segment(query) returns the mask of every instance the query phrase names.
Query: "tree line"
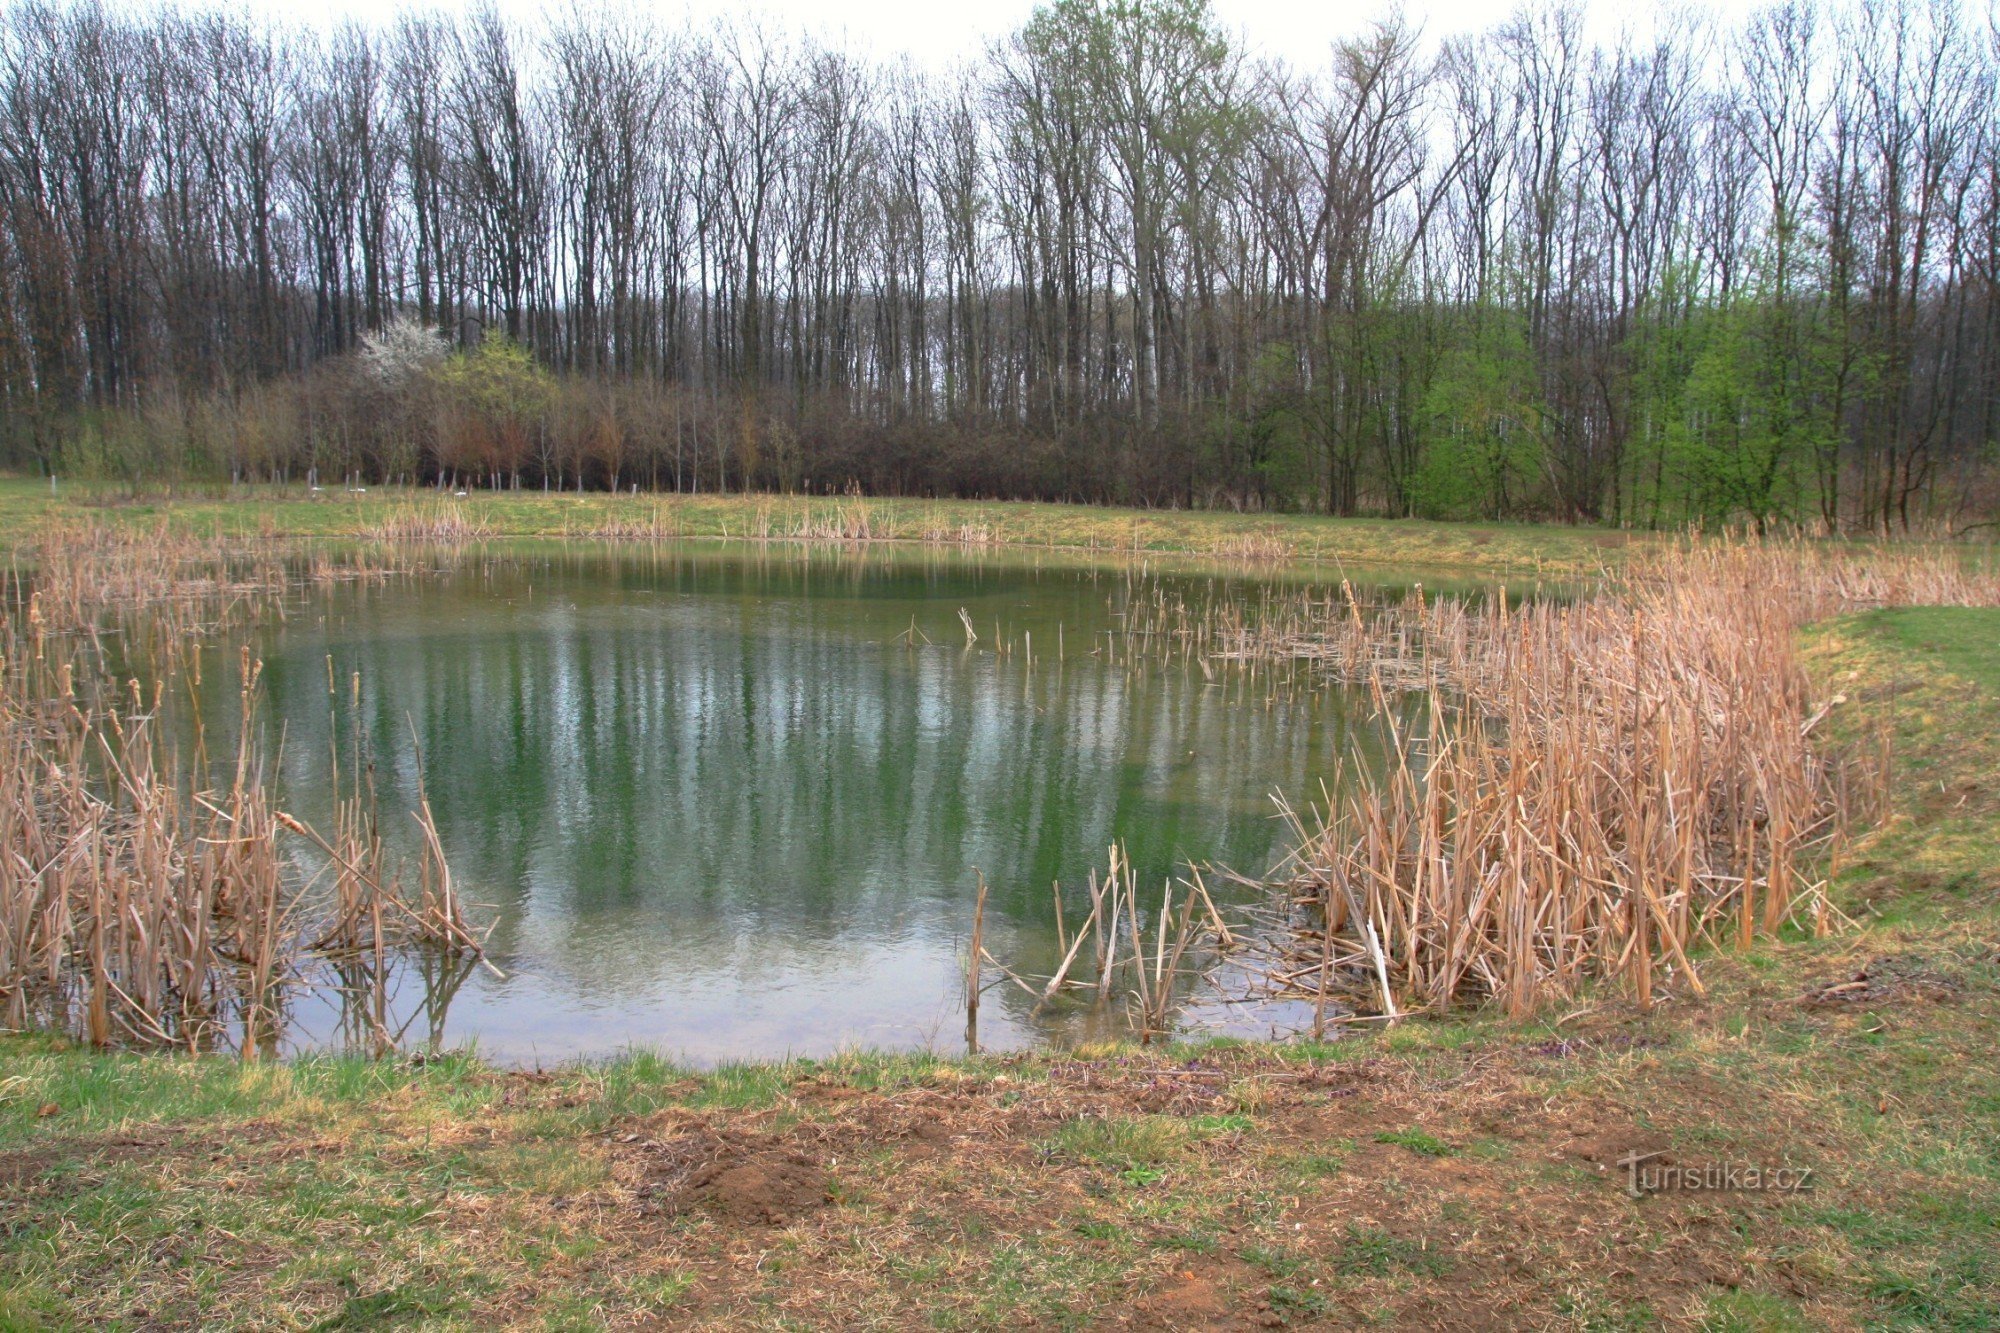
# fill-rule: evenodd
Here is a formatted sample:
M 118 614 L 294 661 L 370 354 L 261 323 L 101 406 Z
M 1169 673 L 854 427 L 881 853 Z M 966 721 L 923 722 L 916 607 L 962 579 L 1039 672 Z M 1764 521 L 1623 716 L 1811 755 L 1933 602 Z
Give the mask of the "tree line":
M 489 9 L 323 31 L 280 27 L 223 9 L 141 11 L 27 0 L 0 13 L 0 458 L 15 468 L 132 479 L 337 479 L 501 486 L 832 489 L 1646 524 L 1725 518 L 1884 530 L 1990 514 L 2000 393 L 2000 37 L 1944 0 L 1867 0 L 1842 18 L 1787 0 L 1719 31 L 1668 17 L 1646 42 L 1587 43 L 1576 8 L 1524 7 L 1487 32 L 1431 42 L 1394 17 L 1316 56 L 1266 60 L 1238 48 L 1202 0 L 1050 0 L 1010 37 L 947 72 L 883 63 L 754 24 L 670 29 L 634 12 L 569 17 L 530 33 Z

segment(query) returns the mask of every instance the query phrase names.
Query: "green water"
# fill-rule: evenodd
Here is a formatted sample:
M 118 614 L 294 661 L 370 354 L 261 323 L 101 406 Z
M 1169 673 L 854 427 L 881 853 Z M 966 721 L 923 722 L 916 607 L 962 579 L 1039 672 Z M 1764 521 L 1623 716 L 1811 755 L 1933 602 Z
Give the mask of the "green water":
M 324 591 L 252 641 L 265 662 L 265 724 L 282 731 L 284 799 L 307 818 L 326 816 L 330 733 L 369 756 L 389 841 L 413 851 L 419 762 L 454 875 L 492 929 L 488 950 L 505 979 L 477 970 L 421 1013 L 422 983 L 406 970 L 394 1002 L 415 1033 L 520 1063 L 645 1047 L 701 1061 L 827 1053 L 846 1047 L 949 1048 L 963 1041 L 962 966 L 978 876 L 989 882 L 988 949 L 1008 964 L 1047 972 L 1056 951 L 1051 883 L 1077 886 L 1120 840 L 1146 883 L 1158 884 L 1192 862 L 1262 873 L 1283 848 L 1271 794 L 1311 795 L 1344 749 L 1354 701 L 1338 689 L 1272 691 L 1266 679 L 1107 652 L 1130 604 L 1162 594 L 1254 599 L 1263 589 L 1244 575 L 918 551 L 807 551 L 693 545 L 638 549 L 540 547 L 488 552 L 434 577 Z M 1090 1014 L 1038 1012 L 1010 985 L 989 994 L 978 1034 L 986 1047 L 1014 1046 L 1089 1031 Z M 301 1044 L 337 1043 L 337 1026 L 300 1005 Z M 217 719 L 234 707 L 234 689 L 213 691 Z M 968 646 L 960 607 L 981 638 Z

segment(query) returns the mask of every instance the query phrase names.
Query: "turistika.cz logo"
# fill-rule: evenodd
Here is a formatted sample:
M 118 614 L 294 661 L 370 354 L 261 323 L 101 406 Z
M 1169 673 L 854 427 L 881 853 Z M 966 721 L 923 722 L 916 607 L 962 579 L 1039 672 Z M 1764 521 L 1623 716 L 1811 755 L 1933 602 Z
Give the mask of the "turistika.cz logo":
M 1814 1168 L 1793 1166 L 1763 1166 L 1741 1163 L 1676 1164 L 1653 1161 L 1663 1155 L 1659 1152 L 1643 1153 L 1632 1152 L 1617 1161 L 1627 1171 L 1627 1192 L 1636 1198 L 1650 1194 L 1669 1193 L 1766 1192 L 1791 1193 L 1814 1189 Z

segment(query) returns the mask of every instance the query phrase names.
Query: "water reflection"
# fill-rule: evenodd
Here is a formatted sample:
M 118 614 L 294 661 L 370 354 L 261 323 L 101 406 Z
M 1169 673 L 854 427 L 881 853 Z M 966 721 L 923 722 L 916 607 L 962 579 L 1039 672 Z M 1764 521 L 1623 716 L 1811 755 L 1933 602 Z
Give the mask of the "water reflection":
M 536 548 L 487 554 L 434 579 L 331 590 L 261 637 L 270 725 L 283 727 L 285 799 L 310 819 L 329 809 L 326 757 L 336 735 L 370 754 L 388 839 L 414 850 L 419 746 L 443 843 L 468 897 L 488 905 L 491 955 L 505 979 L 482 969 L 456 978 L 415 1025 L 505 1060 L 530 1061 L 644 1046 L 701 1060 L 825 1053 L 846 1046 L 947 1047 L 961 1036 L 963 952 L 977 873 L 989 880 L 988 948 L 1029 968 L 1054 960 L 1051 881 L 1078 884 L 1116 838 L 1154 883 L 1190 859 L 1262 871 L 1278 848 L 1270 792 L 1304 793 L 1332 771 L 1345 742 L 1347 697 L 1335 690 L 1270 695 L 1241 678 L 1109 659 L 1104 646 L 1130 604 L 1163 588 L 1206 597 L 1254 596 L 1256 580 L 1221 571 L 1115 571 L 1071 561 L 675 547 L 634 550 Z M 1027 997 L 1010 988 L 989 998 L 979 1033 L 985 1047 L 1020 1045 L 1077 1020 L 1030 1014 Z M 300 1004 L 301 1042 L 344 1045 L 374 1030 L 341 1026 L 333 1003 Z M 428 988 L 402 976 L 357 980 L 354 995 L 393 983 L 402 1024 Z M 212 731 L 227 730 L 234 695 L 217 689 L 204 707 Z M 968 646 L 960 607 L 981 637 Z

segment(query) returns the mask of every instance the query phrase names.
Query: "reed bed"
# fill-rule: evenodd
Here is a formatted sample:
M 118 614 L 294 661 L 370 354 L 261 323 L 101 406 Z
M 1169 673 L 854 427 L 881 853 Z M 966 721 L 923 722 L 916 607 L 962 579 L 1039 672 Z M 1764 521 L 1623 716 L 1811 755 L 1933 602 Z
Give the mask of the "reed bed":
M 857 490 L 842 497 L 805 503 L 801 512 L 786 516 L 770 501 L 757 502 L 741 532 L 732 533 L 725 522 L 721 536 L 764 542 L 800 542 L 850 545 L 888 540 L 943 546 L 990 547 L 1002 544 L 1001 534 L 989 523 L 950 519 L 937 509 L 928 510 L 914 525 L 886 522 L 865 503 Z M 690 536 L 685 515 L 672 501 L 654 501 L 638 513 L 611 513 L 572 535 L 607 541 L 662 542 Z
M 1273 533 L 1253 532 L 1228 536 L 1218 543 L 1215 552 L 1219 557 L 1255 563 L 1279 563 L 1295 558 L 1299 553 L 1294 543 Z
M 664 542 L 683 537 L 685 526 L 680 517 L 669 505 L 654 500 L 640 508 L 635 504 L 635 512 L 614 512 L 577 534 L 587 539 L 616 542 Z
M 1000 545 L 1002 538 L 991 524 L 961 520 L 954 522 L 935 510 L 927 511 L 919 526 L 918 539 L 926 544 L 952 546 L 984 547 Z
M 266 771 L 257 702 L 261 663 L 241 653 L 236 750 L 214 766 L 198 730 L 187 754 L 165 741 L 164 717 L 178 690 L 199 690 L 199 656 L 178 650 L 249 612 L 281 606 L 285 591 L 303 582 L 379 573 L 386 567 L 369 559 L 286 561 L 274 552 L 244 552 L 213 539 L 154 533 L 153 541 L 81 525 L 42 536 L 33 584 L 16 577 L 0 618 L 0 1025 L 64 1030 L 98 1045 L 236 1046 L 248 1056 L 270 1048 L 283 1028 L 285 1000 L 321 963 L 352 964 L 381 979 L 391 950 L 417 947 L 478 958 L 481 947 L 445 868 L 426 800 L 413 815 L 426 841 L 415 891 L 405 891 L 403 869 L 384 849 L 369 771 L 353 751 L 346 759 L 349 781 L 328 836 L 281 809 Z M 123 643 L 122 662 L 146 657 L 161 673 L 150 686 L 113 673 L 106 640 Z M 343 759 L 335 748 L 336 790 Z
M 810 506 L 791 529 L 780 534 L 787 540 L 833 542 L 867 542 L 882 538 L 867 506 L 859 503 L 843 503 L 835 501 L 825 506 Z M 771 535 L 771 526 L 767 519 L 763 536 Z
M 1650 556 L 1595 594 L 1567 603 L 1411 599 L 1369 610 L 1350 596 L 1320 613 L 1317 627 L 1292 620 L 1217 650 L 1282 657 L 1369 691 L 1372 746 L 1389 756 L 1386 771 L 1354 762 L 1316 807 L 1284 810 L 1297 846 L 1275 881 L 1280 894 L 1259 975 L 1264 990 L 1394 1013 L 1488 999 L 1517 1015 L 1613 981 L 1644 1008 L 1670 990 L 1701 991 L 1695 960 L 1703 949 L 1744 946 L 1789 927 L 1820 933 L 1841 924 L 1826 881 L 1847 831 L 1884 808 L 1891 773 L 1885 740 L 1840 754 L 1818 745 L 1819 725 L 1842 698 L 1818 696 L 1795 647 L 1804 623 L 1848 608 L 1896 603 L 2000 604 L 2000 579 L 1947 551 L 1879 552 L 1741 540 L 1691 544 Z
M 176 530 L 167 524 L 127 527 L 87 522 L 58 522 L 43 530 L 33 548 L 32 589 L 17 569 L 10 581 L 10 600 L 17 605 L 25 630 L 66 634 L 105 630 L 107 617 L 144 611 L 149 630 L 186 637 L 203 635 L 279 599 L 293 582 L 283 559 L 271 547 Z
M 399 509 L 365 530 L 364 536 L 378 541 L 445 545 L 485 540 L 492 535 L 491 524 L 450 501 L 441 500 L 433 503 L 419 504 Z
M 427 566 L 396 547 L 344 545 L 334 548 L 184 530 L 163 519 L 155 524 L 125 526 L 86 521 L 51 521 L 28 549 L 32 564 L 27 572 L 12 566 L 0 582 L 0 596 L 17 631 L 89 638 L 128 633 L 158 644 L 172 638 L 197 641 L 268 615 L 284 615 L 288 599 L 304 588 L 409 575 Z
M 892 539 L 890 534 L 878 529 L 866 506 L 850 500 L 807 505 L 802 513 L 786 520 L 769 501 L 756 504 L 743 532 L 731 534 L 725 522 L 721 535 L 761 542 L 796 542 L 852 544 Z M 669 503 L 652 502 L 642 514 L 613 513 L 576 535 L 607 541 L 660 542 L 687 536 L 685 519 Z

